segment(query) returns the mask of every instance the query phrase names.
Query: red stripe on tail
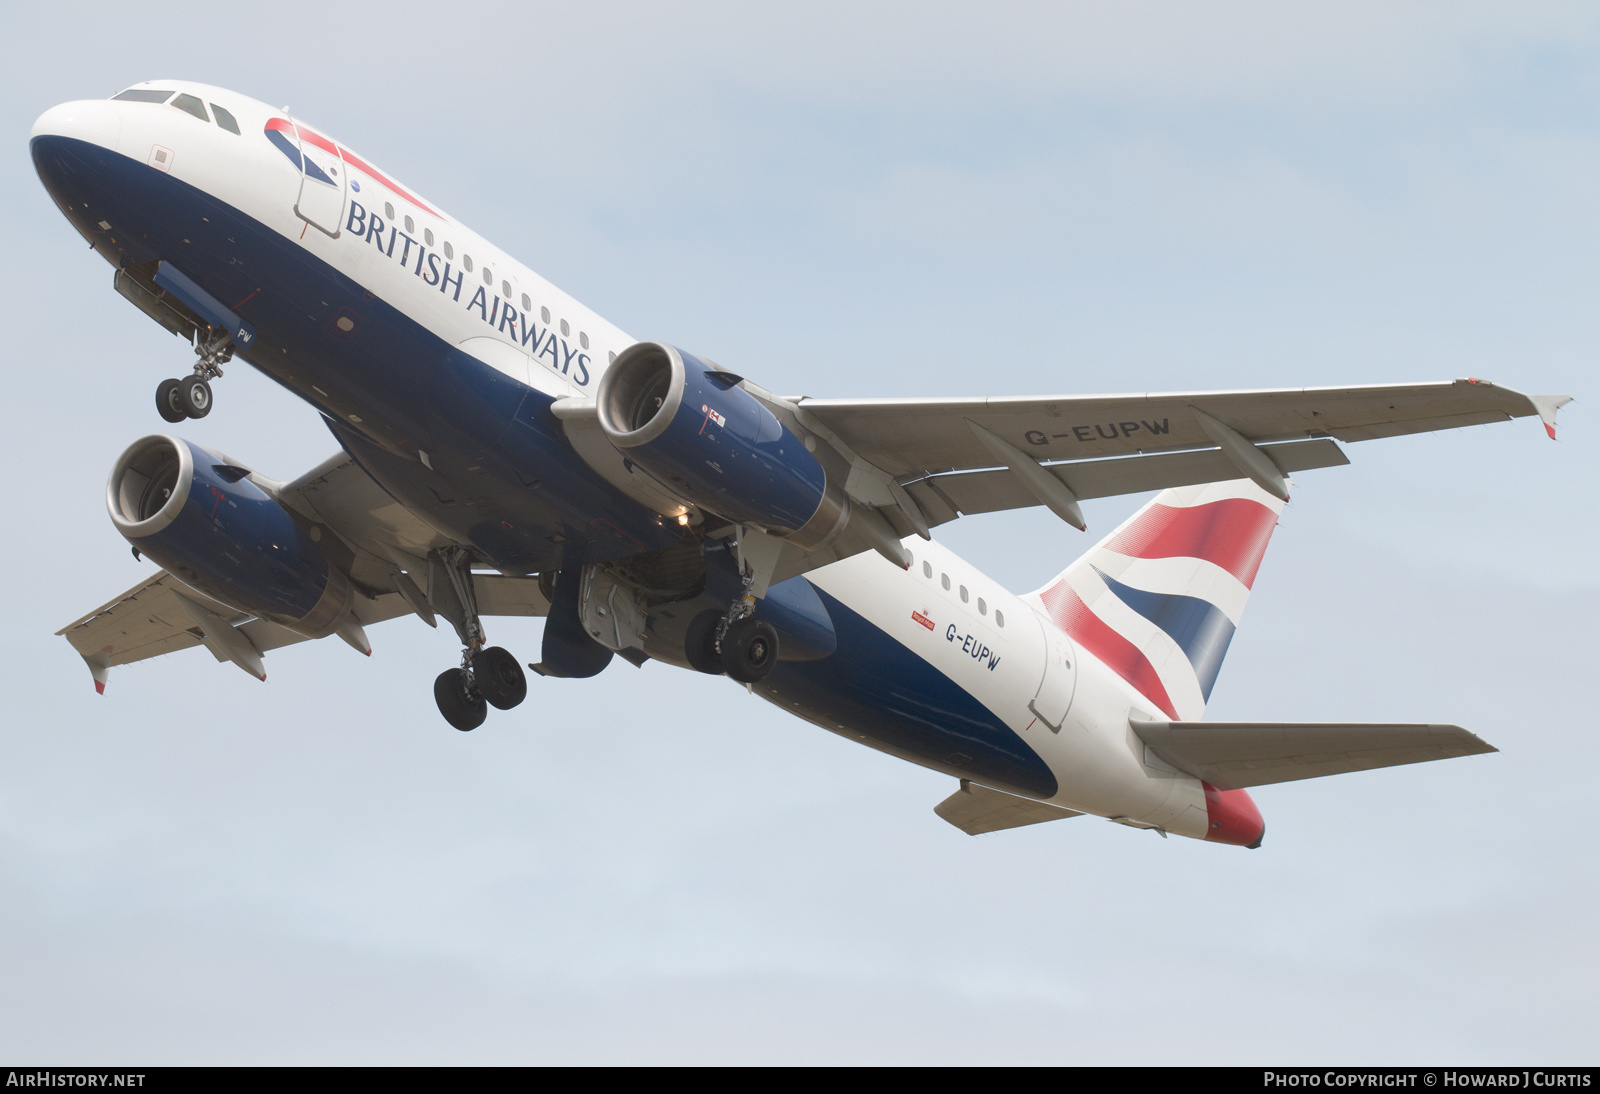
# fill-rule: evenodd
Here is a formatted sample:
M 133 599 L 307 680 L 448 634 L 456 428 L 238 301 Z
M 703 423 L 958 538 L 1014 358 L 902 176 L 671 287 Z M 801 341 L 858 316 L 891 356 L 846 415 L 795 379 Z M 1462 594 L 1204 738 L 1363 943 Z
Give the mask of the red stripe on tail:
M 1231 573 L 1248 587 L 1252 586 L 1278 517 L 1267 507 L 1249 499 L 1232 498 L 1191 507 L 1152 506 L 1104 545 L 1108 550 L 1133 557 L 1149 559 L 1176 557 L 1192 557 L 1209 561 Z
M 1039 595 L 1052 618 L 1074 641 L 1099 659 L 1173 720 L 1178 720 L 1178 716 L 1159 676 L 1148 658 L 1128 640 L 1098 617 L 1065 581 L 1058 582 Z

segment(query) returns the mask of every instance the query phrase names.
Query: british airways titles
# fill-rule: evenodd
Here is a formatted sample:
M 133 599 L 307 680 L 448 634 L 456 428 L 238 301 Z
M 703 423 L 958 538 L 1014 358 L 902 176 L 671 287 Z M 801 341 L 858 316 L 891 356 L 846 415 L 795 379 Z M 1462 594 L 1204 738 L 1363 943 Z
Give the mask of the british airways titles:
M 589 355 L 556 334 L 548 325 L 542 328 L 533 318 L 479 284 L 466 305 L 467 311 L 478 311 L 480 318 L 491 330 L 510 338 L 542 366 L 568 378 L 579 387 L 587 385 L 591 376 Z M 392 224 L 387 224 L 376 211 L 370 212 L 352 198 L 345 229 L 410 271 L 430 287 L 436 287 L 458 304 L 464 287 L 465 270 L 454 268 L 450 260 Z

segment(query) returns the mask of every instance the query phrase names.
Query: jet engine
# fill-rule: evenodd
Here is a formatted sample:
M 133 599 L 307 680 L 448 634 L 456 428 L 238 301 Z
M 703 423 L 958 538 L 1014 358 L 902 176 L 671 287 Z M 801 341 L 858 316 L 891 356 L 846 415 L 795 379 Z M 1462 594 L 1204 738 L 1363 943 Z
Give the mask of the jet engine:
M 740 379 L 668 344 L 638 343 L 625 350 L 603 375 L 596 396 L 598 421 L 609 442 L 641 469 L 681 497 L 733 521 L 752 524 L 807 548 L 817 545 L 837 531 L 849 517 L 849 501 L 801 440 L 765 406 L 740 386 Z
M 117 461 L 107 485 L 107 505 L 114 524 L 133 546 L 189 586 L 214 599 L 314 638 L 331 634 L 351 611 L 352 591 L 348 578 L 330 563 L 312 535 L 284 506 L 250 479 L 248 469 L 230 464 L 224 457 L 173 436 L 154 435 L 133 443 Z

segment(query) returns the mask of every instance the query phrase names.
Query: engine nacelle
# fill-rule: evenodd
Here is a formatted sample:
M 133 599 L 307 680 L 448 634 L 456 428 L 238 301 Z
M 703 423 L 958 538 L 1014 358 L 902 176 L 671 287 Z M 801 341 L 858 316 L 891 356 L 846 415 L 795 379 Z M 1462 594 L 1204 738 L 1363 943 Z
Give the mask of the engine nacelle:
M 348 578 L 331 564 L 311 536 L 279 502 L 247 478 L 247 470 L 229 465 L 222 457 L 174 436 L 154 435 L 133 443 L 117 461 L 107 485 L 107 504 L 113 522 L 130 543 L 185 584 L 218 601 L 265 618 L 311 638 L 332 633 L 350 612 L 353 592 Z
M 770 410 L 738 385 L 741 378 L 716 369 L 692 355 L 660 343 L 638 343 L 621 353 L 602 378 L 596 395 L 599 424 L 611 443 L 644 471 L 683 498 L 734 521 L 754 524 L 808 548 L 821 542 L 841 527 L 849 514 L 849 500 L 807 448 Z

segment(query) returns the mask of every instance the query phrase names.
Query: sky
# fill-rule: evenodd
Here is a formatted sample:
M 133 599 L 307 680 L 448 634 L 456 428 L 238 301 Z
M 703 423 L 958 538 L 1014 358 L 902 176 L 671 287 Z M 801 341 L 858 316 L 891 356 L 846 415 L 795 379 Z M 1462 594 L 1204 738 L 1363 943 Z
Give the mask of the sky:
M 0 568 L 8 577 L 0 680 L 0 1059 L 45 1064 L 356 1063 L 1596 1063 L 1600 875 L 1587 826 L 1600 755 L 1587 680 L 1597 655 L 1595 354 L 1600 324 L 1600 10 L 1561 3 L 539 4 L 69 4 L 0 6 L 0 163 L 10 260 L 0 265 L 7 348 Z M 1573 394 L 1554 445 L 1532 421 L 1348 446 L 1351 466 L 1301 474 L 1211 699 L 1211 719 L 1459 722 L 1501 753 L 1257 789 L 1268 837 L 1258 851 L 1159 837 L 1086 817 L 972 839 L 932 815 L 955 782 L 793 720 L 723 679 L 619 662 L 595 681 L 532 680 L 529 701 L 466 735 L 439 720 L 430 681 L 458 658 L 454 637 L 407 618 L 373 628 L 370 661 L 334 639 L 272 652 L 265 685 L 197 650 L 113 671 L 104 697 L 57 629 L 148 576 L 105 516 L 104 478 L 127 443 L 160 429 L 152 389 L 193 355 L 112 292 L 110 270 L 59 216 L 31 169 L 26 134 L 47 107 L 161 77 L 197 79 L 292 108 L 622 327 L 711 357 L 772 390 L 816 396 L 1006 395 L 1351 384 L 1482 377 L 1525 391 Z M 245 367 L 218 383 L 216 412 L 177 431 L 284 480 L 336 449 L 313 411 Z M 1012 590 L 1036 589 L 1144 499 L 1088 502 L 1089 537 L 1040 510 L 962 519 L 937 536 Z M 492 640 L 534 658 L 540 621 L 490 620 Z

